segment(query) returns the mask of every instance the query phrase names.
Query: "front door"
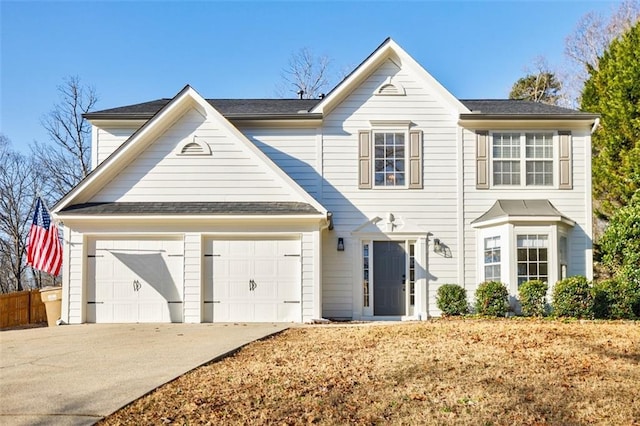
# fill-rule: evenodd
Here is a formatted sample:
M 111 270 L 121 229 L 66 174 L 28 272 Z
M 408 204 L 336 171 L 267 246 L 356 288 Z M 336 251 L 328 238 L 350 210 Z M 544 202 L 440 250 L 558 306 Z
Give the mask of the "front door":
M 374 244 L 374 286 L 374 316 L 396 316 L 405 315 L 406 300 L 405 295 L 406 254 L 404 246 L 404 242 L 384 241 L 376 241 Z

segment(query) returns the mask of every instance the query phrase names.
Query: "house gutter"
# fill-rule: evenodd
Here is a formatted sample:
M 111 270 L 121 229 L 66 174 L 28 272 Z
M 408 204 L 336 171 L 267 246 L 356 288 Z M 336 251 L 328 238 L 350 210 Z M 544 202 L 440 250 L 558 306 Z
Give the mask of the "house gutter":
M 577 120 L 581 121 L 586 120 L 594 120 L 599 119 L 599 115 L 595 114 L 583 113 L 557 114 L 490 114 L 472 113 L 466 114 L 460 114 L 460 122 L 468 121 L 508 120 Z

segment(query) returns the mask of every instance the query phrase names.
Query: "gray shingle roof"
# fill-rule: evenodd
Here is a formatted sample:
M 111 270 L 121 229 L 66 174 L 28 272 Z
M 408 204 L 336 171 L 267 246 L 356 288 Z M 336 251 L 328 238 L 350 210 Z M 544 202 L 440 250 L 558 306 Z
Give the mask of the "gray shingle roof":
M 551 114 L 555 115 L 568 114 L 573 115 L 581 112 L 572 109 L 556 106 L 531 101 L 504 99 L 480 99 L 476 100 L 460 100 L 466 107 L 474 113 L 487 114 Z
M 207 102 L 211 105 L 225 117 L 254 116 L 293 115 L 308 111 L 316 105 L 320 100 L 314 99 L 207 99 Z M 88 119 L 97 118 L 149 118 L 155 114 L 168 103 L 172 99 L 164 98 L 147 102 L 92 112 L 83 115 Z
M 263 116 L 296 115 L 310 110 L 319 103 L 320 99 L 207 99 L 207 102 L 227 118 L 241 118 L 245 116 L 258 117 Z M 502 99 L 480 99 L 474 100 L 466 99 L 461 101 L 474 115 L 536 115 L 573 116 L 580 115 L 589 116 L 589 114 L 566 108 L 529 101 Z M 134 118 L 147 119 L 151 117 L 172 100 L 168 98 L 163 98 L 147 102 L 91 112 L 84 115 L 87 119 L 109 118 L 113 119 L 122 118 Z
M 89 203 L 72 205 L 61 210 L 59 214 L 90 215 L 140 215 L 144 216 L 165 215 L 245 215 L 249 216 L 256 215 L 312 215 L 321 214 L 312 206 L 306 203 L 296 202 L 106 202 L 104 203 Z
M 549 200 L 544 199 L 542 200 L 497 200 L 489 210 L 472 222 L 472 224 L 476 224 L 501 218 L 520 217 L 555 217 L 573 222 L 554 207 Z

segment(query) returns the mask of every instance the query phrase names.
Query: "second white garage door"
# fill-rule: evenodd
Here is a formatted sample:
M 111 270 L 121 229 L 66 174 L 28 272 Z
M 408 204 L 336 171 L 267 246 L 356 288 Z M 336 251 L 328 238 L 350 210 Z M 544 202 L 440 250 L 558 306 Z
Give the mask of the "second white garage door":
M 218 240 L 212 238 L 205 243 L 205 265 L 203 289 L 203 321 L 208 322 L 301 322 L 301 248 L 299 239 Z

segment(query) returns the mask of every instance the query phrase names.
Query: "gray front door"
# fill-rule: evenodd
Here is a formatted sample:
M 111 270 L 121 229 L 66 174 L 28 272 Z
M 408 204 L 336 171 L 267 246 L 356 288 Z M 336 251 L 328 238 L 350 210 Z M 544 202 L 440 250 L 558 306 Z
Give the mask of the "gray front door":
M 384 241 L 376 241 L 374 243 L 373 264 L 374 280 L 373 284 L 374 290 L 374 316 L 396 316 L 405 314 L 405 269 L 406 255 L 403 242 Z

